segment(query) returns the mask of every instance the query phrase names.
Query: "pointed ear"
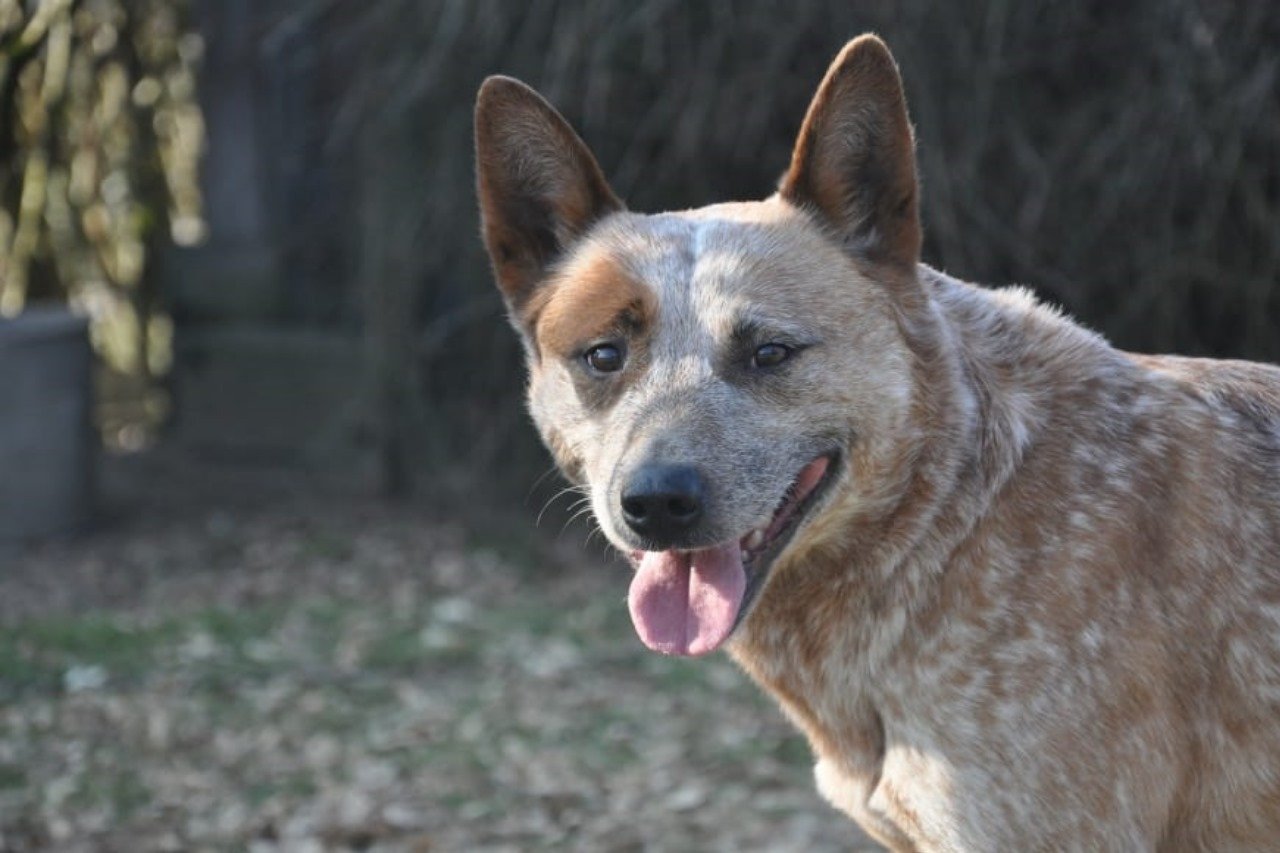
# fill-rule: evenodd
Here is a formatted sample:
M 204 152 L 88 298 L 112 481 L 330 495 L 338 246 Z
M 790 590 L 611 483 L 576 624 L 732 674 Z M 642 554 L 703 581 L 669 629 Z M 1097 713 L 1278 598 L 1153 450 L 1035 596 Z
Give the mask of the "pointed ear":
M 594 157 L 568 123 L 535 91 L 513 78 L 494 76 L 485 80 L 478 93 L 475 115 L 477 185 L 484 238 L 501 292 L 514 315 L 522 310 L 551 263 L 599 217 L 624 208 L 606 182 Z
M 781 196 L 794 204 L 817 212 L 851 251 L 871 259 L 914 268 L 919 258 L 921 239 L 913 137 L 898 69 L 886 45 L 875 35 L 865 34 L 848 43 L 830 66 L 810 106 L 795 145 L 792 162 L 779 187 Z

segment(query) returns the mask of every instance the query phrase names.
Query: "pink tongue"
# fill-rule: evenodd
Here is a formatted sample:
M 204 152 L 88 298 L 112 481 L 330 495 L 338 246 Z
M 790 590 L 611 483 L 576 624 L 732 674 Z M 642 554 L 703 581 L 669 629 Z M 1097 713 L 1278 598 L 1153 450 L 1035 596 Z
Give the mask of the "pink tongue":
M 663 654 L 700 655 L 713 651 L 721 645 L 731 632 L 743 598 L 746 582 L 739 545 L 736 541 L 722 546 L 685 553 L 672 551 L 645 552 L 630 587 L 629 608 L 637 633 L 646 646 Z

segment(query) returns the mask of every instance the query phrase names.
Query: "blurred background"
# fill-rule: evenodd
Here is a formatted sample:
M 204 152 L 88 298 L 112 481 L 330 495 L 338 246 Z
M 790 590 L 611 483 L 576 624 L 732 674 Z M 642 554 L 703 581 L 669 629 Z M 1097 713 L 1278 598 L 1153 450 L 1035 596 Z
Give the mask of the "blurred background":
M 521 351 L 504 319 L 478 237 L 471 154 L 471 100 L 484 75 L 506 72 L 535 85 L 574 123 L 633 210 L 671 209 L 771 193 L 815 85 L 840 45 L 863 30 L 879 31 L 899 59 L 918 136 L 927 263 L 974 282 L 1026 284 L 1124 348 L 1280 361 L 1280 7 L 1270 0 L 983 2 L 569 0 L 0 0 L 0 849 L 857 849 L 861 842 L 811 791 L 806 747 L 724 660 L 688 666 L 642 654 L 621 604 L 626 575 L 573 514 L 523 411 Z

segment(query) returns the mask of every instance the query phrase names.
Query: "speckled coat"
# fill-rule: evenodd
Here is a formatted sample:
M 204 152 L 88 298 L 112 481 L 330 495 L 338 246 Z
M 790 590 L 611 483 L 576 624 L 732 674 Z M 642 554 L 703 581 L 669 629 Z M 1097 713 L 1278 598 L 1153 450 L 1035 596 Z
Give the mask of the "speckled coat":
M 498 281 L 528 354 L 531 414 L 564 472 L 588 490 L 602 531 L 625 553 L 642 547 L 617 510 L 623 474 L 654 453 L 696 459 L 711 483 L 705 534 L 710 542 L 731 541 L 767 521 L 800 468 L 820 452 L 838 460 L 830 482 L 768 565 L 752 568 L 759 586 L 724 647 L 809 737 L 822 794 L 894 850 L 1280 850 L 1280 370 L 1266 365 L 1126 354 L 1017 289 L 989 291 L 921 265 L 913 141 L 896 66 L 881 41 L 865 35 L 845 47 L 817 91 L 777 194 L 764 201 L 650 216 L 625 212 L 582 142 L 541 98 L 513 80 L 486 82 L 477 107 L 478 184 L 486 238 Z M 802 341 L 786 368 L 765 374 L 738 369 L 743 326 Z M 626 347 L 627 365 L 604 380 L 581 370 L 582 348 L 604 335 Z

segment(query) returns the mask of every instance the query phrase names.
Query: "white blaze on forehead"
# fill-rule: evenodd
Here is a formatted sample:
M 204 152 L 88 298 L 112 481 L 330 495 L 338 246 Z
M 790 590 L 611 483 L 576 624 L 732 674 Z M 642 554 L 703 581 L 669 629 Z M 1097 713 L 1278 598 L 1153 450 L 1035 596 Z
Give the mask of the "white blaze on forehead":
M 750 257 L 733 245 L 739 241 L 718 239 L 708 233 L 720 223 L 704 221 L 698 223 L 699 249 L 691 276 L 691 290 L 696 309 L 706 326 L 721 335 L 727 335 L 737 319 L 735 310 L 742 299 L 735 294 L 748 282 L 754 265 Z
M 661 214 L 652 216 L 637 215 L 620 217 L 616 227 L 604 236 L 613 252 L 635 277 L 651 288 L 656 298 L 655 324 L 649 344 L 655 367 L 660 371 L 671 369 L 678 362 L 690 360 L 705 361 L 712 355 L 711 340 L 705 329 L 705 319 L 698 301 L 700 267 L 707 242 L 707 232 L 714 224 L 679 214 Z
M 660 326 L 687 352 L 691 343 L 703 343 L 726 336 L 738 318 L 740 306 L 764 295 L 761 286 L 789 279 L 782 267 L 792 264 L 799 253 L 786 250 L 789 241 L 784 235 L 764 232 L 779 218 L 772 206 L 766 203 L 746 203 L 738 205 L 720 205 L 683 213 L 646 217 L 636 226 L 652 236 L 647 249 L 632 255 L 638 265 L 637 272 L 657 290 L 659 300 Z

